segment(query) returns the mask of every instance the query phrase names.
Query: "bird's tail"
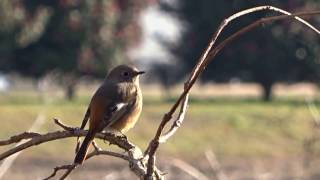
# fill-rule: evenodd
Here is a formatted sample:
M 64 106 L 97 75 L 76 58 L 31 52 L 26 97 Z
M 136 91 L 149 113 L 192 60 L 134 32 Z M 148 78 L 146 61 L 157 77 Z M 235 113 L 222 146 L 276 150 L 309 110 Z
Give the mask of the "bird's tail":
M 89 131 L 84 140 L 78 152 L 77 153 L 75 158 L 74 161 L 75 164 L 82 164 L 86 157 L 88 148 L 92 141 L 94 137 L 95 132 L 94 134 L 92 131 Z
M 78 135 L 77 139 L 75 151 L 75 154 L 77 154 L 79 150 L 81 141 L 80 142 L 80 138 Z
M 83 130 L 87 123 L 89 119 L 90 115 L 90 105 L 87 109 L 87 110 L 83 119 L 82 123 L 80 127 L 80 130 Z M 79 151 L 80 143 L 80 138 L 78 135 L 77 140 L 77 142 L 75 150 L 75 154 L 76 153 Z

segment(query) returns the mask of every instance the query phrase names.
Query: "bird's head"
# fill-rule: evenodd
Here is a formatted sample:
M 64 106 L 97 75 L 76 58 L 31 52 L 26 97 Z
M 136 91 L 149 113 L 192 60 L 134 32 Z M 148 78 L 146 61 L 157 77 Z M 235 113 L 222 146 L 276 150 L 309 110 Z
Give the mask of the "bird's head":
M 114 82 L 126 82 L 139 83 L 139 77 L 140 75 L 146 73 L 143 71 L 139 71 L 136 67 L 128 65 L 119 65 L 111 70 L 107 77 L 107 80 L 110 80 Z

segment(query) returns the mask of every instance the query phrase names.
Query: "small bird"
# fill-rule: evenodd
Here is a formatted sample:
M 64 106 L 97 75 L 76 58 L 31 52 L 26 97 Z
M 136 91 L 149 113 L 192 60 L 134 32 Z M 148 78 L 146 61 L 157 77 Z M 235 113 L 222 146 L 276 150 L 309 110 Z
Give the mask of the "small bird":
M 133 66 L 125 65 L 120 65 L 116 67 L 108 74 L 103 83 L 97 90 L 93 96 L 90 103 L 81 126 L 80 129 L 83 129 L 89 118 L 89 130 L 78 151 L 74 160 L 74 164 L 82 164 L 86 157 L 88 148 L 93 140 L 96 133 L 101 132 L 104 130 L 109 130 L 119 132 L 123 134 L 133 127 L 139 118 L 142 108 L 142 96 L 139 84 L 139 76 L 145 72 L 139 70 Z

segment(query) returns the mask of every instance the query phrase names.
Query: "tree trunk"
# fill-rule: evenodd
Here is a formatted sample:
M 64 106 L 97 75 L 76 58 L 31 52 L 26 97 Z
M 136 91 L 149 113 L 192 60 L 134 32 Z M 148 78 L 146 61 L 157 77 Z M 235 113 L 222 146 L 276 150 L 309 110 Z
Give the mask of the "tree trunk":
M 67 100 L 72 101 L 75 97 L 75 85 L 74 84 L 72 85 L 73 84 L 68 84 L 65 90 L 65 96 Z
M 64 81 L 65 95 L 66 100 L 70 100 L 68 101 L 74 100 L 75 96 L 77 81 L 77 79 L 75 75 L 73 74 L 66 74 L 65 77 Z
M 270 102 L 272 99 L 272 89 L 273 83 L 263 83 L 261 84 L 263 89 L 263 93 L 262 100 L 266 102 Z

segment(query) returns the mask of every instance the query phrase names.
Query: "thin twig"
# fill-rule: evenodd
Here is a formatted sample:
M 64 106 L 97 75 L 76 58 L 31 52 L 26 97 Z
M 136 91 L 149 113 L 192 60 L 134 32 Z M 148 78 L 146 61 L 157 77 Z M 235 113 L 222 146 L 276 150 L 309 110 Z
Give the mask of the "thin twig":
M 281 20 L 289 18 L 293 18 L 298 15 L 304 16 L 311 15 L 320 14 L 320 11 L 312 11 L 314 12 L 306 13 L 297 13 L 289 15 L 284 15 L 276 16 L 272 17 L 262 18 L 239 30 L 235 33 L 228 37 L 209 53 L 208 58 L 208 60 L 204 63 L 207 65 L 211 62 L 218 53 L 219 52 L 228 44 L 237 38 L 241 35 L 242 35 L 256 27 L 257 27 L 262 24 L 272 21 Z M 312 28 L 317 30 L 314 31 L 319 34 L 319 30 L 318 30 L 314 27 Z
M 211 150 L 207 150 L 205 153 L 205 155 L 214 173 L 217 180 L 228 180 L 228 178 L 224 172 L 223 171 L 220 164 L 217 159 L 213 151 Z
M 194 178 L 198 180 L 209 180 L 209 178 L 203 173 L 191 165 L 187 163 L 186 162 L 179 159 L 174 159 L 172 162 L 172 164 L 176 167 L 177 167 L 187 173 Z
M 103 150 L 99 149 L 100 150 L 95 150 L 87 155 L 86 158 L 86 160 L 91 158 L 95 156 L 102 155 L 106 155 L 115 157 L 128 161 L 134 160 L 133 159 L 126 155 L 110 151 Z
M 44 178 L 44 180 L 48 180 L 55 176 L 56 175 L 58 171 L 63 170 L 71 171 L 69 170 L 72 169 L 73 169 L 77 166 L 73 164 L 69 165 L 64 165 L 55 167 L 53 173 L 49 176 L 46 178 Z
M 129 156 L 122 154 L 110 151 L 102 150 L 102 148 L 98 147 L 97 143 L 94 141 L 93 140 L 92 144 L 94 148 L 93 152 L 89 153 L 86 157 L 86 161 L 87 160 L 95 156 L 102 155 L 107 155 L 117 157 L 124 160 L 128 161 L 132 160 Z
M 319 143 L 320 138 L 319 134 L 320 122 L 320 114 L 312 98 L 305 98 L 305 101 L 307 105 L 309 111 L 312 117 L 311 132 L 310 136 L 305 138 L 303 141 L 304 158 L 303 162 L 303 166 L 305 169 L 309 168 L 311 163 L 315 156 L 315 150 L 316 150 L 315 146 L 318 141 Z
M 77 165 L 76 164 L 74 168 L 67 169 L 67 170 L 59 179 L 59 180 L 63 180 L 74 170 Z
M 0 179 L 2 179 L 2 178 L 6 172 L 7 172 L 14 162 L 15 160 L 21 152 L 19 152 L 10 157 L 3 160 L 0 166 Z M 40 112 L 35 120 L 32 124 L 28 131 L 34 131 L 39 129 L 45 121 L 46 117 L 45 118 L 44 112 Z M 26 134 L 22 134 L 26 137 L 32 137 L 37 136 L 37 133 L 24 133 Z M 21 141 L 14 145 L 14 147 L 16 147 L 28 140 L 21 140 Z M 22 135 L 21 138 L 23 137 Z
M 128 162 L 135 163 L 133 158 L 126 155 L 110 151 L 106 151 L 99 148 L 95 142 L 93 142 L 94 150 L 94 151 L 90 153 L 86 156 L 86 160 L 87 160 L 96 156 L 101 155 L 106 155 L 116 157 L 124 160 Z M 58 179 L 63 180 L 79 165 L 77 164 L 71 164 L 69 165 L 64 165 L 56 167 L 51 175 L 44 180 L 46 180 L 50 179 L 56 176 L 57 172 L 61 170 L 66 170 L 66 172 Z
M 169 130 L 160 137 L 159 142 L 162 143 L 166 142 L 170 137 L 174 135 L 177 130 L 179 129 L 183 122 L 186 112 L 189 97 L 188 93 L 181 104 L 180 110 L 177 118 L 173 123 Z
M 56 124 L 62 128 L 63 129 L 67 131 L 76 131 L 80 129 L 72 127 L 71 127 L 64 124 L 58 119 L 57 118 L 53 118 L 55 124 Z
M 95 150 L 97 151 L 102 150 L 100 147 L 98 147 L 97 143 L 94 141 L 92 141 L 92 144 Z
M 311 119 L 313 119 L 314 127 L 319 127 L 320 125 L 320 114 L 316 107 L 315 103 L 314 102 L 311 98 L 307 99 L 307 97 L 305 100 L 307 104 L 309 111 L 311 114 L 313 118 Z

